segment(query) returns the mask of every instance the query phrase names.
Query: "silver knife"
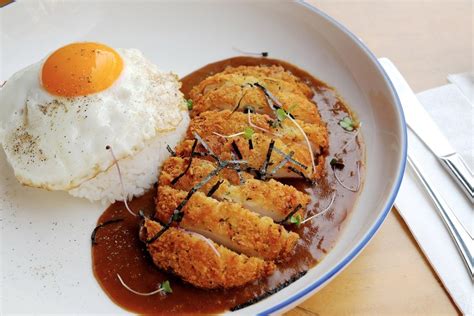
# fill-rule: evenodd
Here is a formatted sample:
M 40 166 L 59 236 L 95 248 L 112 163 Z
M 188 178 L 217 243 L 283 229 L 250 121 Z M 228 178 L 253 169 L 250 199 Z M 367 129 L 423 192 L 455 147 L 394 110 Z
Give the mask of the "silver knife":
M 385 71 L 392 83 L 400 100 L 408 127 L 416 134 L 439 160 L 442 165 L 447 169 L 450 174 L 462 188 L 471 203 L 474 203 L 474 175 L 462 158 L 452 147 L 446 138 L 420 103 L 408 84 L 398 70 L 388 58 L 379 58 L 379 62 Z

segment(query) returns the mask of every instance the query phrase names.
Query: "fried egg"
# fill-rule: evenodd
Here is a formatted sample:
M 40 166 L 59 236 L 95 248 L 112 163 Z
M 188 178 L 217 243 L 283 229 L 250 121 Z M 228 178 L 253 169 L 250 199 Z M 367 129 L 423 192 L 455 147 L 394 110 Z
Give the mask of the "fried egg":
M 99 43 L 84 42 L 71 44 L 58 49 L 41 61 L 15 73 L 0 90 L 0 141 L 17 178 L 24 185 L 52 190 L 73 190 L 104 173 L 110 172 L 115 161 L 107 147 L 113 148 L 117 161 L 130 161 L 147 147 L 165 139 L 171 147 L 181 140 L 190 119 L 177 76 L 171 73 L 162 72 L 136 49 L 115 49 Z M 161 142 L 157 149 L 156 160 L 150 165 L 156 170 L 157 160 L 165 160 L 166 145 Z M 143 174 L 150 166 L 131 166 L 134 170 L 142 168 L 137 174 Z M 108 185 L 117 186 L 116 178 L 113 182 L 108 181 Z M 108 200 L 118 199 L 115 195 L 109 196 Z M 102 199 L 101 194 L 92 199 Z

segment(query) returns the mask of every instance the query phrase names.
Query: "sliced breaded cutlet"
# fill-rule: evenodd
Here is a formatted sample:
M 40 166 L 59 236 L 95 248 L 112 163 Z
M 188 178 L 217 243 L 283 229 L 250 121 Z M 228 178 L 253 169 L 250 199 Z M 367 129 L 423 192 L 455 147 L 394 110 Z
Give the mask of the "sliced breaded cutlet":
M 274 271 L 276 265 L 272 262 L 267 262 L 261 259 L 236 253 L 211 241 L 207 242 L 195 235 L 181 229 L 170 227 L 159 238 L 147 244 L 147 249 L 156 265 L 166 271 L 171 271 L 194 286 L 207 289 L 237 287 L 269 275 Z M 163 227 L 157 222 L 146 219 L 141 228 L 141 239 L 145 242 L 155 236 Z
M 245 208 L 261 215 L 270 217 L 276 222 L 282 221 L 289 216 L 298 214 L 302 218 L 304 218 L 305 211 L 310 201 L 309 195 L 299 191 L 292 186 L 286 185 L 272 179 L 268 181 L 263 181 L 255 179 L 249 174 L 245 172 L 241 172 L 243 183 L 232 183 L 238 175 L 228 176 L 236 171 L 227 169 L 222 171 L 207 182 L 200 190 L 206 194 L 212 193 L 212 197 L 220 201 L 227 201 L 241 204 Z M 190 158 L 171 157 L 164 164 L 159 179 L 159 186 L 163 186 L 168 185 L 178 190 L 189 191 L 209 174 L 217 168 L 216 164 L 210 161 L 194 157 L 190 163 Z M 294 212 L 295 208 L 299 210 Z M 214 192 L 209 192 L 214 189 Z
M 283 259 L 291 253 L 299 238 L 298 234 L 288 231 L 281 225 L 274 223 L 271 218 L 259 215 L 246 209 L 239 204 L 225 201 L 218 201 L 200 192 L 195 192 L 182 209 L 183 213 L 182 219 L 179 223 L 179 227 L 201 234 L 226 247 L 239 253 L 268 260 Z M 162 222 L 167 223 L 179 204 L 186 199 L 188 192 L 174 189 L 168 186 L 158 186 L 157 208 L 155 216 Z
M 224 160 L 234 159 L 236 155 L 247 162 L 246 167 L 258 171 L 265 171 L 264 177 L 275 178 L 299 178 L 303 175 L 308 179 L 314 180 L 319 178 L 323 175 L 325 158 L 323 154 L 318 154 L 327 150 L 327 136 L 325 128 L 321 128 L 313 124 L 301 124 L 302 128 L 307 132 L 312 152 L 301 132 L 289 123 L 282 122 L 282 126 L 274 129 L 270 132 L 263 131 L 254 127 L 250 141 L 245 135 L 229 136 L 240 133 L 249 126 L 246 120 L 247 114 L 239 113 L 232 114 L 228 111 L 215 112 L 211 111 L 202 114 L 191 122 L 187 136 L 188 140 L 184 141 L 177 146 L 176 151 L 180 156 L 190 156 L 195 133 L 203 139 L 217 156 Z M 250 117 L 262 128 L 269 128 L 264 115 L 254 114 Z M 291 159 L 284 163 L 285 157 L 291 154 Z M 272 148 L 270 151 L 270 143 L 274 143 Z M 312 159 L 314 159 L 314 172 Z
M 206 111 L 213 110 L 217 111 L 226 109 L 231 110 L 243 111 L 249 106 L 258 113 L 272 114 L 272 111 L 268 104 L 268 100 L 263 89 L 272 94 L 279 102 L 284 109 L 292 113 L 295 118 L 308 122 L 315 123 L 319 123 L 321 120 L 316 104 L 311 101 L 313 93 L 307 85 L 290 73 L 286 71 L 281 67 L 274 66 L 270 67 L 266 66 L 244 66 L 235 68 L 229 67 L 225 71 L 209 77 L 204 80 L 190 91 L 190 96 L 194 103 L 192 114 L 194 116 Z
M 228 110 L 222 111 L 213 111 L 205 112 L 191 121 L 187 134 L 187 138 L 194 138 L 193 133 L 196 132 L 202 137 L 219 134 L 227 136 L 244 131 L 247 127 L 251 128 L 257 133 L 262 133 L 270 137 L 277 138 L 288 144 L 299 144 L 307 147 L 305 136 L 299 129 L 300 126 L 306 135 L 312 147 L 314 154 L 318 154 L 326 150 L 328 146 L 328 136 L 326 124 L 307 123 L 296 119 L 299 127 L 289 119 L 285 119 L 277 124 L 273 125 L 273 119 L 268 115 L 244 113 L 240 112 L 232 112 Z M 253 126 L 248 123 L 250 122 Z

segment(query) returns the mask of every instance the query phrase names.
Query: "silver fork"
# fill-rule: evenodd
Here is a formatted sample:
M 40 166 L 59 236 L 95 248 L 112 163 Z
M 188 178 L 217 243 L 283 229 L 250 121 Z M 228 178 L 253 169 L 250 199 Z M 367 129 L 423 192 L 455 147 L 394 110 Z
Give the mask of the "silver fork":
M 422 174 L 419 168 L 410 156 L 408 154 L 407 159 L 409 164 L 418 178 L 429 195 L 437 210 L 439 215 L 442 219 L 450 234 L 463 260 L 472 280 L 474 280 L 473 255 L 474 251 L 474 241 L 468 232 L 455 215 L 453 211 L 439 193 Z

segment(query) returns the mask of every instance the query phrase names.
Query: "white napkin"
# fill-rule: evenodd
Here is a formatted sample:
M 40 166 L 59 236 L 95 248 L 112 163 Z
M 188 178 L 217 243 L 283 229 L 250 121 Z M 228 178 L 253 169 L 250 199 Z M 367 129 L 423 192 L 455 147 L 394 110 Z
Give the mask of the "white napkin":
M 447 290 L 463 314 L 470 315 L 474 314 L 473 301 L 474 287 L 461 258 L 448 232 L 425 191 L 408 165 L 399 193 L 395 202 L 396 207 Z M 472 74 L 449 75 L 449 80 L 454 83 L 419 93 L 417 97 L 448 139 L 457 152 L 461 154 L 472 170 L 474 165 L 473 148 L 474 113 L 472 96 L 474 91 L 474 82 Z M 473 231 L 473 213 L 472 206 L 460 188 L 448 174 L 435 157 L 412 132 L 408 129 L 408 142 L 411 152 L 423 173 L 434 185 L 453 210 L 458 218 L 472 235 Z

